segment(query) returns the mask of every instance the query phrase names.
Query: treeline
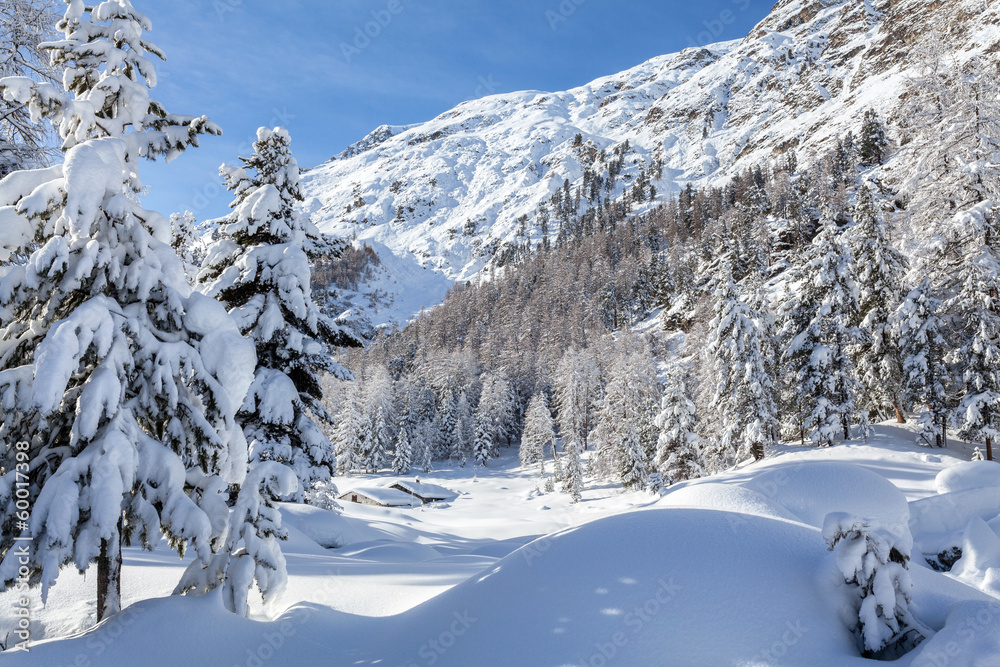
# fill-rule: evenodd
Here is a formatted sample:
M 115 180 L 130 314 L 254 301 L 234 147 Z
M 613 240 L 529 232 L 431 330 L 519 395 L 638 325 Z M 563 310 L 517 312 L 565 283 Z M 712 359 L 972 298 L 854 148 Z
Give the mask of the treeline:
M 998 271 L 995 201 L 1000 189 L 996 84 L 972 62 L 960 69 L 940 62 L 913 81 L 901 119 L 892 129 L 871 109 L 819 159 L 802 168 L 794 151 L 743 173 L 721 188 L 687 187 L 666 203 L 638 216 L 629 212 L 655 189 L 647 173 L 614 202 L 600 196 L 606 186 L 571 188 L 568 183 L 521 226 L 546 232 L 509 247 L 500 264 L 477 285 L 456 286 L 445 302 L 404 329 L 379 336 L 365 351 L 345 354 L 346 365 L 380 376 L 386 387 L 382 443 L 405 439 L 425 469 L 435 460 L 487 464 L 499 445 L 520 443 L 531 401 L 544 400 L 566 451 L 597 446 L 607 451 L 591 458 L 593 475 L 616 475 L 627 486 L 664 484 L 761 454 L 780 439 L 821 444 L 866 434 L 870 423 L 918 411 L 923 442 L 944 446 L 950 427 L 963 439 L 985 442 L 988 457 L 1000 428 L 1000 323 L 996 303 Z M 367 446 L 363 438 L 356 445 L 364 463 L 353 469 L 378 470 L 394 458 L 392 446 Z M 503 385 L 500 426 L 492 426 L 494 391 L 484 400 L 484 386 Z M 545 428 L 530 423 L 532 452 Z M 659 326 L 634 329 L 654 313 Z M 624 395 L 623 376 L 639 395 Z M 363 419 L 377 421 L 371 401 Z M 563 453 L 549 445 L 553 461 Z M 396 456 L 396 472 L 407 469 Z

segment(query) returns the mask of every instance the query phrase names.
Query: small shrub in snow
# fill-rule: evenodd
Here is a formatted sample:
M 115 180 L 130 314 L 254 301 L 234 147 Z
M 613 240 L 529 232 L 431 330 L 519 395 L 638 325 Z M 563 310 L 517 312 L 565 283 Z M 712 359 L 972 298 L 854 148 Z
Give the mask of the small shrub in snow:
M 908 570 L 910 539 L 908 535 L 898 535 L 877 525 L 871 521 L 838 512 L 829 514 L 824 521 L 823 536 L 828 548 L 835 553 L 837 566 L 852 592 L 852 605 L 857 614 L 850 628 L 858 638 L 862 654 L 869 658 L 894 659 L 912 649 L 923 639 L 909 611 L 912 584 Z

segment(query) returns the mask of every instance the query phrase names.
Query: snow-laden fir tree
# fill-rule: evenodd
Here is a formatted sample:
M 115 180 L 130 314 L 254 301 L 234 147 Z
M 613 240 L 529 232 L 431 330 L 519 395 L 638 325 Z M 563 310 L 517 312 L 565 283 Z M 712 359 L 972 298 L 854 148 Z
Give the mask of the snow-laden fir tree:
M 364 375 L 363 392 L 364 426 L 362 434 L 362 458 L 363 468 L 370 473 L 378 472 L 386 464 L 393 441 L 393 426 L 397 420 L 394 404 L 393 381 L 386 368 L 380 365 L 368 368 Z
M 8 175 L 0 184 L 0 245 L 5 253 L 31 254 L 26 264 L 14 267 L 3 277 L 0 292 L 0 468 L 5 473 L 0 482 L 0 580 L 9 585 L 26 565 L 32 584 L 41 584 L 44 599 L 63 565 L 72 564 L 82 571 L 97 560 L 98 620 L 119 610 L 122 542 L 153 548 L 165 533 L 174 549 L 189 547 L 206 563 L 226 527 L 227 509 L 222 495 L 231 484 L 241 484 L 247 472 L 247 444 L 234 418 L 251 382 L 254 352 L 220 304 L 190 291 L 179 259 L 170 246 L 169 221 L 138 206 L 140 158 L 175 158 L 204 133 L 221 133 L 208 119 L 170 114 L 148 94 L 157 79 L 149 56 L 164 57 L 144 36 L 151 23 L 126 0 L 111 0 L 89 7 L 72 1 L 58 26 L 65 39 L 45 45 L 56 65 L 66 65 L 63 89 L 26 78 L 0 79 L 0 94 L 10 104 L 27 106 L 33 116 L 51 119 L 59 131 L 65 153 L 63 165 Z M 31 516 L 27 524 L 14 521 L 15 443 L 27 443 Z M 35 547 L 27 563 L 12 554 L 12 539 L 26 536 Z
M 864 113 L 861 127 L 858 138 L 858 158 L 859 164 L 868 167 L 880 166 L 884 163 L 888 146 L 888 141 L 882 121 L 875 109 L 867 109 Z
M 863 339 L 854 352 L 854 359 L 863 391 L 858 406 L 882 421 L 891 409 L 900 423 L 905 421 L 900 403 L 902 380 L 902 363 L 898 343 L 893 333 L 891 321 L 892 316 L 902 297 L 902 281 L 907 269 L 907 262 L 904 256 L 890 244 L 885 223 L 878 212 L 870 189 L 863 185 L 858 192 L 854 215 L 855 225 L 848 236 L 848 241 L 855 258 L 857 273 L 859 318 Z
M 912 649 L 923 639 L 909 610 L 912 594 L 912 584 L 908 569 L 912 539 L 906 526 L 891 530 L 872 522 L 840 512 L 829 514 L 824 521 L 823 536 L 829 550 L 834 551 L 837 566 L 847 586 L 855 613 L 849 623 L 849 627 L 856 635 L 864 657 L 892 660 Z
M 256 585 L 265 605 L 274 601 L 283 591 L 287 582 L 286 564 L 279 542 L 288 539 L 287 530 L 282 527 L 277 501 L 293 493 L 299 480 L 291 469 L 275 462 L 258 462 L 249 473 L 238 494 L 230 516 L 224 545 L 206 566 L 197 560 L 189 565 L 173 593 L 202 595 L 221 586 L 223 601 L 227 609 L 244 617 L 249 615 L 248 595 Z
M 659 389 L 655 374 L 655 367 L 645 339 L 628 337 L 621 340 L 614 352 L 608 375 L 611 379 L 607 385 L 605 395 L 597 415 L 597 426 L 592 434 L 597 450 L 591 460 L 592 473 L 599 477 L 616 476 L 626 489 L 643 489 L 647 487 L 651 460 L 656 441 L 654 422 Z
M 195 281 L 205 254 L 206 247 L 197 229 L 195 215 L 189 211 L 182 213 L 173 213 L 170 218 L 172 234 L 171 245 L 184 263 L 185 272 L 191 282 Z
M 540 476 L 545 477 L 544 455 L 546 447 L 555 448 L 555 435 L 553 421 L 547 399 L 543 391 L 537 391 L 530 401 L 525 417 L 525 423 L 521 439 L 519 455 L 521 466 L 525 468 L 538 463 Z
M 669 486 L 678 482 L 703 476 L 706 472 L 703 451 L 704 442 L 697 432 L 697 417 L 695 405 L 688 394 L 683 372 L 675 369 L 668 376 L 663 391 L 659 412 L 654 422 L 659 431 L 656 451 L 653 463 L 662 486 Z
M 330 417 L 322 404 L 321 372 L 351 379 L 351 374 L 331 359 L 330 346 L 361 345 L 354 336 L 325 316 L 312 300 L 310 258 L 339 252 L 336 245 L 323 237 L 296 205 L 301 200 L 298 165 L 291 154 L 289 133 L 283 129 L 259 128 L 251 156 L 241 159 L 243 167 L 222 166 L 221 171 L 228 189 L 235 195 L 231 213 L 218 221 L 218 239 L 208 251 L 199 280 L 205 293 L 222 301 L 238 321 L 242 332 L 256 343 L 258 365 L 253 384 L 238 417 L 250 445 L 251 461 L 274 460 L 290 465 L 299 477 L 299 498 L 315 483 L 328 481 L 337 467 L 334 447 L 315 420 L 330 422 Z
M 581 456 L 580 444 L 573 439 L 563 445 L 563 454 L 558 461 L 561 468 L 561 491 L 569 495 L 575 504 L 581 501 L 584 482 L 584 469 Z
M 392 470 L 394 475 L 403 475 L 408 473 L 413 465 L 415 452 L 409 434 L 409 430 L 405 425 L 401 425 L 398 430 L 393 452 L 392 463 Z
M 818 233 L 800 263 L 793 267 L 786 279 L 787 300 L 782 313 L 781 339 L 785 342 L 783 356 L 787 400 L 784 413 L 794 420 L 793 425 L 820 446 L 832 444 L 838 433 L 848 440 L 850 424 L 857 418 L 857 399 L 860 389 L 848 348 L 861 340 L 861 332 L 853 325 L 858 315 L 858 292 L 853 254 L 842 241 L 836 220 L 826 210 Z
M 711 403 L 713 413 L 719 421 L 720 439 L 712 454 L 716 466 L 727 467 L 763 450 L 764 445 L 772 440 L 777 424 L 776 394 L 771 366 L 766 357 L 773 344 L 767 337 L 772 328 L 768 321 L 771 316 L 762 308 L 755 310 L 746 301 L 762 304 L 762 298 L 744 298 L 744 289 L 727 274 L 719 283 L 716 293 L 716 315 L 710 326 L 712 336 L 708 349 L 713 362 L 714 392 Z M 752 276 L 746 279 L 752 283 Z
M 58 83 L 59 68 L 51 66 L 48 55 L 39 46 L 54 37 L 53 27 L 58 18 L 54 13 L 55 0 L 5 0 L 0 7 L 0 79 L 12 76 L 23 76 L 39 81 Z M 30 111 L 25 105 L 7 101 L 0 95 L 0 179 L 15 170 L 39 168 L 50 164 L 56 153 L 49 145 L 51 130 L 50 125 L 32 121 Z
M 333 430 L 332 438 L 335 448 L 336 472 L 337 476 L 349 476 L 364 469 L 363 455 L 364 445 L 362 438 L 362 433 L 365 426 L 365 418 L 361 393 L 361 389 L 356 382 L 345 382 L 341 405 L 336 418 L 336 424 Z
M 462 391 L 459 395 L 455 404 L 454 419 L 455 419 L 451 434 L 451 440 L 452 446 L 451 459 L 458 462 L 460 466 L 464 467 L 472 454 L 475 435 L 475 419 L 466 393 Z
M 581 450 L 587 450 L 589 436 L 594 424 L 594 414 L 600 398 L 600 371 L 592 352 L 588 349 L 569 347 L 559 361 L 553 377 L 554 399 L 561 436 L 564 441 L 573 440 L 579 444 Z
M 424 420 L 419 422 L 414 431 L 413 438 L 413 447 L 416 457 L 417 464 L 422 472 L 427 473 L 432 472 L 433 466 L 433 453 L 435 446 L 434 441 L 439 431 L 431 420 Z
M 961 363 L 964 394 L 956 411 L 960 437 L 966 441 L 977 440 L 985 442 L 987 460 L 993 460 L 992 446 L 1000 437 L 1000 314 L 997 307 L 997 299 L 1000 292 L 1000 238 L 996 221 L 997 210 L 991 202 L 984 202 L 956 216 L 955 224 L 957 228 L 966 230 L 972 240 L 960 266 L 961 290 L 951 304 L 953 309 L 960 314 L 964 327 L 962 342 L 956 354 Z
M 498 456 L 500 443 L 510 439 L 514 431 L 514 406 L 512 390 L 506 373 L 502 369 L 496 372 L 486 374 L 483 384 L 479 402 L 475 414 L 475 431 L 474 450 L 477 464 L 485 467 L 489 460 Z
M 944 324 L 940 316 L 941 302 L 932 296 L 930 280 L 925 279 L 922 284 L 910 292 L 897 309 L 893 319 L 893 330 L 901 351 L 903 380 L 902 395 L 904 404 L 908 406 L 918 405 L 925 406 L 919 417 L 921 440 L 942 447 L 947 445 L 947 430 L 950 414 L 947 391 L 949 371 L 945 361 L 946 341 L 943 335 Z

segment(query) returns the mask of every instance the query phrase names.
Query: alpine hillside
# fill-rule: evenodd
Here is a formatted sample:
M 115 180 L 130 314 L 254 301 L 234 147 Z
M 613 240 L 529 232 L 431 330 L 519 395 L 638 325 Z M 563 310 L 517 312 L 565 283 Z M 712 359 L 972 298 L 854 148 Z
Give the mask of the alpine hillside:
M 356 290 L 374 323 L 403 322 L 421 308 L 439 302 L 452 281 L 470 281 L 486 266 L 501 264 L 505 248 L 559 233 L 558 220 L 549 221 L 546 205 L 558 190 L 576 193 L 572 203 L 576 215 L 603 201 L 620 199 L 639 183 L 646 196 L 628 198 L 636 213 L 667 200 L 689 184 L 699 187 L 721 185 L 737 174 L 776 162 L 793 150 L 802 166 L 812 163 L 848 131 L 857 132 L 865 110 L 875 110 L 892 128 L 905 125 L 904 99 L 907 83 L 927 59 L 923 53 L 931 47 L 960 62 L 977 55 L 994 64 L 1000 59 L 1000 6 L 981 0 L 782 0 L 746 38 L 655 58 L 632 69 L 562 93 L 527 91 L 472 100 L 424 124 L 400 127 L 384 126 L 303 177 L 306 210 L 320 229 L 373 247 L 382 262 Z M 877 179 L 891 187 L 906 180 L 910 162 L 905 144 L 879 172 Z

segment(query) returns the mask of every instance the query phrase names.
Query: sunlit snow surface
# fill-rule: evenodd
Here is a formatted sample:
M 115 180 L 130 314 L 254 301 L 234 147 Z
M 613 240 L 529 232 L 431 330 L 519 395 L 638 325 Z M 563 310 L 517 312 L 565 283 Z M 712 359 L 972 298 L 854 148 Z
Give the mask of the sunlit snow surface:
M 995 482 L 987 465 L 954 467 L 968 459 L 964 444 L 940 451 L 917 447 L 908 428 L 882 424 L 872 439 L 823 449 L 783 447 L 769 460 L 675 489 L 662 498 L 591 482 L 577 507 L 561 494 L 538 494 L 535 474 L 517 469 L 513 449 L 488 470 L 444 469 L 418 478 L 459 492 L 457 499 L 416 509 L 383 509 L 346 503 L 342 516 L 310 507 L 287 506 L 289 588 L 273 610 L 255 609 L 253 620 L 242 620 L 225 611 L 217 598 L 168 598 L 184 564 L 165 549 L 150 554 L 127 548 L 123 580 L 126 611 L 93 629 L 95 573 L 65 572 L 52 592 L 47 609 L 33 608 L 34 637 L 50 637 L 23 653 L 4 653 L 5 664 L 16 665 L 499 665 L 851 665 L 864 663 L 842 621 L 836 569 L 817 527 L 827 512 L 843 510 L 889 523 L 909 520 L 907 502 L 927 503 L 946 493 L 981 492 Z M 978 504 L 953 502 L 937 523 L 966 521 L 955 538 L 970 552 L 951 575 L 933 572 L 913 549 L 914 615 L 937 634 L 897 663 L 903 665 L 979 665 L 1000 665 L 1000 607 L 997 553 L 1000 505 L 986 521 Z M 14 626 L 12 594 L 0 596 L 0 636 Z M 342 488 L 373 482 L 371 477 L 340 480 Z

